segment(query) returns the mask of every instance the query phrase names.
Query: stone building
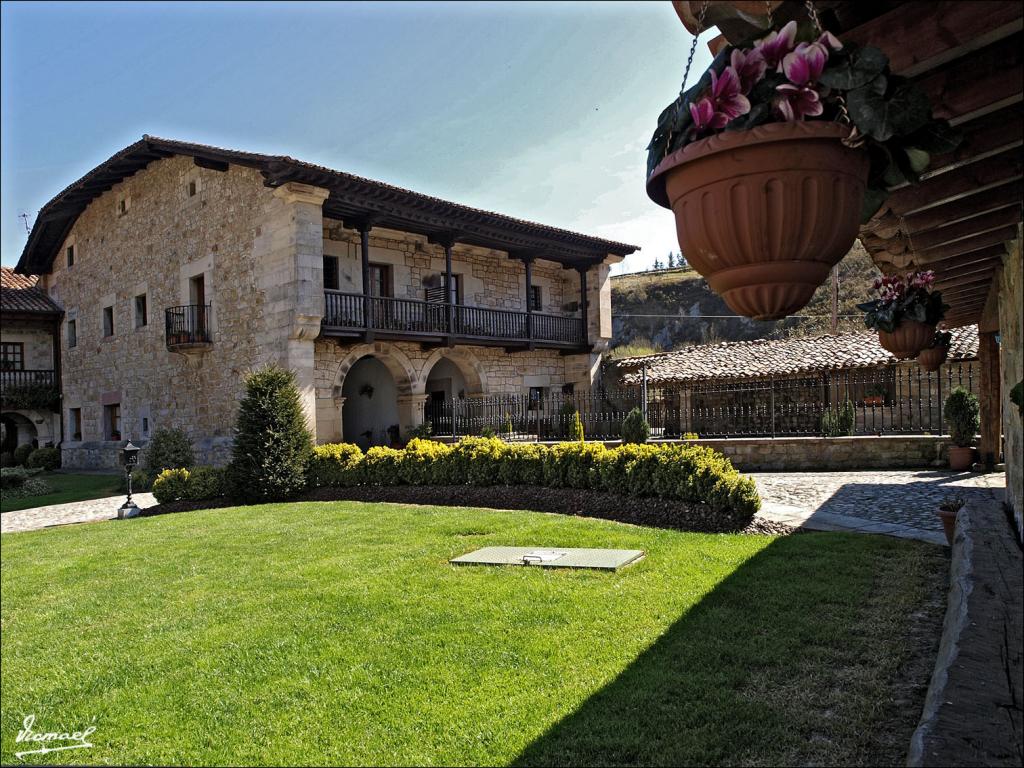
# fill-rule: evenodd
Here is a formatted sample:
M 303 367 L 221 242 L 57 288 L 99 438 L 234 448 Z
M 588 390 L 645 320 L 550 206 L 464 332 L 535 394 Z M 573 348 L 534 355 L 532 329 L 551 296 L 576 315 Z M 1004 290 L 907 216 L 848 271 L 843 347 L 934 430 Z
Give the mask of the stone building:
M 0 270 L 0 453 L 7 454 L 23 443 L 45 448 L 60 442 L 59 381 L 59 332 L 61 309 L 37 286 L 37 277 L 20 275 L 4 266 Z
M 39 213 L 16 271 L 40 276 L 40 285 L 64 312 L 61 352 L 65 430 L 62 445 L 65 466 L 114 466 L 120 440 L 146 441 L 157 427 L 181 427 L 188 432 L 202 461 L 220 464 L 226 459 L 245 372 L 272 361 L 295 371 L 307 420 L 318 442 L 349 440 L 365 445 L 394 443 L 424 421 L 425 413 L 443 402 L 498 393 L 570 389 L 591 384 L 611 335 L 609 267 L 636 248 L 464 206 L 286 157 L 247 153 L 147 136 L 119 152 L 53 198 Z

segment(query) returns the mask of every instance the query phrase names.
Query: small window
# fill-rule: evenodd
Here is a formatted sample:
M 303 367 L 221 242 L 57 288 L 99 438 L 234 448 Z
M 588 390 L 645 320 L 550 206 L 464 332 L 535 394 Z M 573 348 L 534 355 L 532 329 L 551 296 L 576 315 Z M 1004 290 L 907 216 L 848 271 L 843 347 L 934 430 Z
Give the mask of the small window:
M 392 297 L 391 269 L 389 265 L 373 264 L 369 264 L 369 271 L 370 295 L 377 297 Z
M 73 267 L 75 259 L 75 250 L 74 245 L 71 245 L 66 248 L 66 255 L 67 267 L 69 268 Z
M 328 290 L 339 290 L 340 286 L 339 275 L 339 267 L 338 258 L 333 256 L 323 256 L 323 272 L 324 288 Z
M 141 428 L 143 438 L 148 438 L 150 430 L 149 422 L 149 418 L 144 416 L 141 420 Z
M 110 337 L 114 335 L 114 329 L 113 306 L 103 308 L 103 337 Z
M 121 198 L 118 203 L 118 211 L 121 216 L 126 213 L 128 209 L 128 205 L 127 198 Z
M 81 408 L 71 408 L 69 411 L 69 422 L 68 426 L 69 432 L 69 439 L 77 441 L 82 440 Z
M 528 300 L 528 311 L 541 311 L 542 307 L 542 297 L 541 286 L 531 285 Z
M 135 297 L 135 329 L 144 328 L 148 324 L 147 301 L 146 294 L 142 294 Z
M 5 342 L 0 345 L 0 369 L 7 371 L 24 370 L 24 344 L 21 342 Z
M 104 405 L 104 416 L 105 436 L 107 440 L 121 440 L 120 419 L 120 408 L 119 404 Z
M 195 180 L 191 180 L 188 182 L 187 193 L 189 197 L 194 197 L 197 193 L 197 186 Z
M 73 319 L 67 320 L 67 344 L 69 349 L 77 347 L 77 322 Z
M 567 383 L 562 386 L 561 390 L 563 395 L 570 396 L 574 394 L 575 384 L 573 383 Z

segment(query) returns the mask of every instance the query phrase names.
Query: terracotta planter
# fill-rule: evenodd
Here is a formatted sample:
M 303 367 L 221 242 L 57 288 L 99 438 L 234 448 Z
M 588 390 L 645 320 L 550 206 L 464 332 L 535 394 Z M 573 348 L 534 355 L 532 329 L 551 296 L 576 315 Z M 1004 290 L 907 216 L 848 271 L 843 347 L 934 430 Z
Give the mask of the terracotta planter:
M 849 134 L 849 127 L 829 122 L 771 123 L 748 130 L 723 133 L 692 143 L 663 159 L 647 183 L 648 196 L 660 205 L 671 208 L 675 214 L 678 240 L 686 259 L 736 313 L 762 320 L 778 319 L 801 309 L 852 245 L 857 235 L 869 164 L 867 151 L 845 147 L 840 140 Z
M 884 396 L 866 396 L 863 401 L 864 406 L 883 406 L 885 401 Z
M 950 546 L 952 546 L 955 530 L 955 524 L 957 512 L 947 510 L 940 508 L 937 513 L 941 520 L 946 538 Z
M 962 471 L 969 470 L 974 463 L 975 448 L 969 446 L 963 447 L 950 445 L 948 449 L 948 456 L 949 468 L 954 471 Z
M 922 350 L 928 347 L 932 342 L 935 336 L 935 326 L 913 321 L 904 321 L 892 332 L 879 331 L 879 342 L 882 347 L 899 359 L 907 359 L 914 358 Z
M 923 370 L 931 372 L 937 371 L 946 360 L 948 355 L 948 346 L 938 345 L 923 350 L 918 354 L 917 359 L 918 364 Z

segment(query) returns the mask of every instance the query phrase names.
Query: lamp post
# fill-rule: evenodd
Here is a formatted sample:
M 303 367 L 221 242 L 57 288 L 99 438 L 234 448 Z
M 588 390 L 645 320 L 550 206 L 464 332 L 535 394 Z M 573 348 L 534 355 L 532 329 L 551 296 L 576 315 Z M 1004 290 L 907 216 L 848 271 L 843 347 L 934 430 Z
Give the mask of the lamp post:
M 118 510 L 117 519 L 127 519 L 135 517 L 139 515 L 141 511 L 132 499 L 131 480 L 131 476 L 132 470 L 138 463 L 140 448 L 136 447 L 128 440 L 122 450 L 122 460 L 126 471 L 127 487 L 127 498 L 125 502 Z

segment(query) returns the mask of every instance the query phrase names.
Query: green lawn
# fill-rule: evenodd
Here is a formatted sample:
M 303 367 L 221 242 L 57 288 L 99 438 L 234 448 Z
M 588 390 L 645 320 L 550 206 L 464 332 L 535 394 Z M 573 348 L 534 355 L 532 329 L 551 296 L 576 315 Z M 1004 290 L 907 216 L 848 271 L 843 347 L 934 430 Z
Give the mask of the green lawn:
M 2 511 L 6 512 L 38 507 L 106 497 L 120 494 L 121 475 L 115 474 L 80 474 L 57 472 L 45 472 L 36 476 L 53 488 L 52 492 L 42 495 L 6 500 L 2 504 Z
M 460 764 L 901 763 L 919 713 L 921 692 L 906 689 L 926 683 L 938 631 L 935 595 L 941 595 L 946 555 L 937 547 L 885 538 L 842 534 L 806 534 L 782 538 L 691 534 L 546 514 L 338 502 L 232 508 L 4 535 L 0 541 L 2 572 L 2 686 L 0 762 L 15 763 L 15 737 L 26 714 L 35 714 L 37 731 L 96 727 L 91 748 L 24 757 L 25 762 L 136 764 Z M 642 548 L 649 556 L 618 574 L 448 565 L 448 557 L 495 544 Z

